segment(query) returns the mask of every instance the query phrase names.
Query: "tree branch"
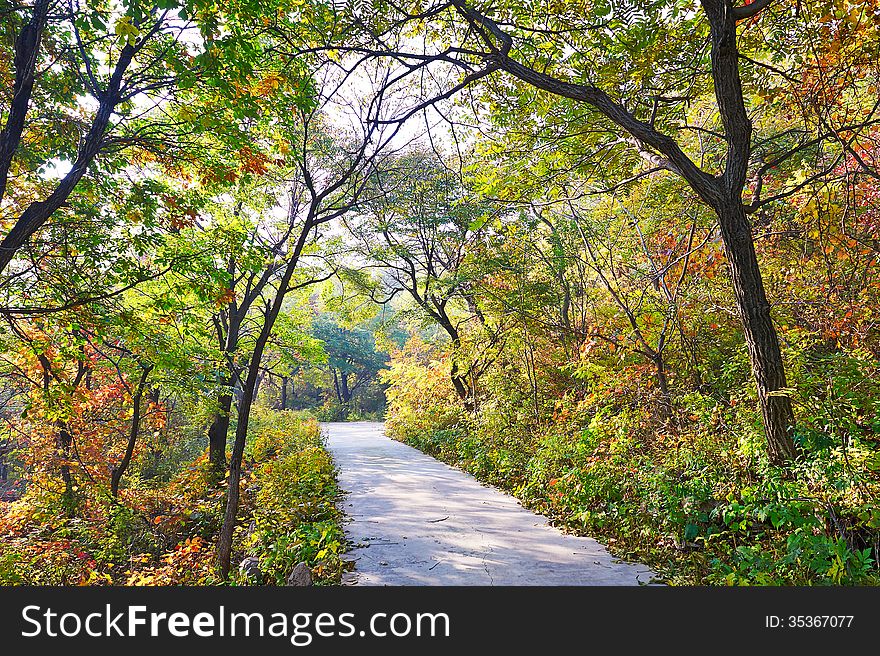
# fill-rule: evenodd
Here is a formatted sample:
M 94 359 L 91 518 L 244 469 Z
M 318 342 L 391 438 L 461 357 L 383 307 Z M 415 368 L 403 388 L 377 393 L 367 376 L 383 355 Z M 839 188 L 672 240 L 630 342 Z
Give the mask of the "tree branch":
M 733 19 L 737 22 L 756 16 L 760 12 L 771 4 L 774 0 L 755 0 L 752 2 L 742 6 L 732 8 Z

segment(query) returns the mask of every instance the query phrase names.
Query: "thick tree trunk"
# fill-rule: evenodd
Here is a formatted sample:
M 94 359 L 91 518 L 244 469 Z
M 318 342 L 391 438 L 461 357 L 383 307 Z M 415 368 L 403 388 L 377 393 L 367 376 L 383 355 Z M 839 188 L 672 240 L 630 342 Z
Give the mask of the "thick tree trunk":
M 209 453 L 209 461 L 213 476 L 222 479 L 226 468 L 226 449 L 232 403 L 233 398 L 231 393 L 225 392 L 218 397 L 218 409 L 214 416 L 208 431 Z
M 740 202 L 732 201 L 717 209 L 723 240 L 738 309 L 743 326 L 745 340 L 757 388 L 758 400 L 766 432 L 768 451 L 772 461 L 779 465 L 796 456 L 796 448 L 791 436 L 794 420 L 791 401 L 784 391 L 787 386 L 785 371 L 777 334 L 770 315 L 770 306 L 766 296 L 752 237 L 751 228 Z
M 342 371 L 340 373 L 340 383 L 341 401 L 343 404 L 347 404 L 351 401 L 352 393 L 349 387 L 348 380 L 349 375 L 348 372 Z

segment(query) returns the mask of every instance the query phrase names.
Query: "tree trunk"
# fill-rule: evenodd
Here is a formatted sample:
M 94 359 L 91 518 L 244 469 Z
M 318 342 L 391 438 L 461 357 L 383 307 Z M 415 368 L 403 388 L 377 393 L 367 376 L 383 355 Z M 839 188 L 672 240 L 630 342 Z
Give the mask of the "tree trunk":
M 288 377 L 284 376 L 283 375 L 280 393 L 280 400 L 281 410 L 285 410 L 287 407 L 288 383 Z
M 129 437 L 125 453 L 123 458 L 119 465 L 114 468 L 111 475 L 111 494 L 114 499 L 117 498 L 122 477 L 130 464 L 139 434 L 139 429 L 142 401 L 147 379 L 153 367 L 149 366 L 144 368 L 140 379 L 132 400 L 133 408 Z
M 442 309 L 437 309 L 435 316 L 442 327 L 451 338 L 452 348 L 451 356 L 452 360 L 450 375 L 451 381 L 456 392 L 468 412 L 472 412 L 474 407 L 473 400 L 471 396 L 471 387 L 467 375 L 462 375 L 456 360 L 457 354 L 461 347 L 460 335 L 457 329 Z
M 236 375 L 233 355 L 237 349 L 242 318 L 247 311 L 247 306 L 238 307 L 234 302 L 227 305 L 228 319 L 225 339 L 221 332 L 219 346 L 229 359 L 227 363 L 227 372 L 220 374 L 220 392 L 218 396 L 218 408 L 208 432 L 210 473 L 211 478 L 215 481 L 222 480 L 226 469 L 226 449 L 233 397 L 233 393 L 230 387 Z M 235 258 L 230 258 L 226 269 L 232 275 L 235 270 Z
M 208 431 L 209 453 L 209 460 L 212 476 L 219 480 L 223 477 L 226 467 L 226 449 L 232 403 L 233 398 L 231 393 L 225 392 L 218 397 L 218 409 L 214 416 Z
M 338 402 L 342 403 L 341 387 L 340 386 L 338 374 L 336 369 L 331 369 L 333 376 L 334 385 L 334 389 Z
M 665 369 L 665 363 L 662 354 L 656 353 L 653 359 L 655 369 L 658 388 L 660 392 L 660 403 L 659 410 L 660 418 L 664 421 L 668 421 L 672 416 L 672 407 L 671 394 L 669 389 L 668 380 Z
M 62 422 L 58 422 L 59 433 L 57 440 L 58 452 L 62 461 L 60 468 L 60 473 L 64 487 L 64 491 L 62 495 L 61 505 L 67 515 L 72 517 L 75 513 L 76 500 L 73 485 L 72 473 L 68 464 L 71 449 L 73 441 L 73 437 L 68 428 L 66 423 Z
M 251 408 L 253 403 L 259 375 L 262 358 L 273 327 L 278 316 L 299 258 L 313 225 L 307 219 L 278 286 L 275 297 L 267 312 L 247 367 L 247 375 L 238 405 L 238 415 L 234 442 L 229 467 L 229 475 L 226 506 L 223 521 L 218 538 L 217 553 L 218 572 L 225 581 L 228 577 L 231 565 L 233 534 L 236 523 L 240 497 L 241 469 Z
M 34 4 L 32 18 L 23 28 L 15 41 L 13 61 L 15 76 L 11 95 L 12 99 L 4 129 L 0 133 L 0 202 L 5 197 L 9 170 L 25 127 L 26 117 L 35 81 L 36 64 L 38 63 L 42 37 L 47 21 L 47 16 L 50 3 L 48 0 L 37 0 Z
M 246 438 L 248 420 L 253 400 L 253 391 L 256 385 L 256 376 L 249 375 L 238 408 L 238 419 L 234 444 L 229 465 L 229 472 L 226 509 L 218 540 L 218 564 L 221 576 L 224 580 L 228 577 L 231 566 L 232 543 L 240 497 L 240 488 L 242 461 Z
M 457 394 L 466 407 L 470 407 L 470 389 L 466 377 L 459 374 L 459 369 L 457 363 L 453 361 L 450 372 L 451 381 Z
M 344 371 L 340 371 L 340 381 L 341 401 L 344 405 L 350 403 L 352 397 L 352 393 L 349 388 L 348 381 L 349 373 Z
M 782 464 L 796 455 L 796 448 L 791 436 L 794 418 L 791 402 L 783 390 L 788 386 L 776 331 L 772 321 L 749 224 L 741 203 L 732 200 L 717 209 L 725 251 L 754 377 L 757 385 L 758 400 L 765 428 L 769 455 L 774 464 Z

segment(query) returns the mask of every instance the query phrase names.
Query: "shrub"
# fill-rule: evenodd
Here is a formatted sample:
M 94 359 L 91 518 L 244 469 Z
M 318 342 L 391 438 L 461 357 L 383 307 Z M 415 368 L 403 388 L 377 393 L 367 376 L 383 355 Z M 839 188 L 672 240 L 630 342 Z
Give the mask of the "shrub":
M 0 585 L 213 585 L 221 583 L 216 571 L 216 540 L 225 507 L 225 486 L 209 485 L 207 457 L 203 454 L 168 477 L 132 478 L 116 502 L 99 486 L 80 489 L 76 516 L 70 517 L 58 501 L 60 492 L 49 485 L 31 485 L 21 500 L 0 505 Z M 343 567 L 344 539 L 335 502 L 338 493 L 332 461 L 323 446 L 318 422 L 309 414 L 254 408 L 246 451 L 239 522 L 234 544 L 236 556 L 257 555 L 271 583 L 283 583 L 291 568 L 302 560 L 310 564 L 319 583 L 339 581 Z

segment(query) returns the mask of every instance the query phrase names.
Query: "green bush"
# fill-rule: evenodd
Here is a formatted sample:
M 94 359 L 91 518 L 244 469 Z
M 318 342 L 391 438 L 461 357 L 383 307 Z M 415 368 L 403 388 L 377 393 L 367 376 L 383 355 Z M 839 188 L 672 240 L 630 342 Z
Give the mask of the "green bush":
M 270 582 L 281 585 L 296 564 L 306 562 L 311 568 L 317 584 L 339 583 L 344 566 L 341 556 L 345 550 L 345 541 L 341 523 L 341 514 L 335 505 L 339 494 L 334 465 L 322 442 L 319 425 L 314 418 L 289 411 L 263 411 L 252 425 L 251 453 L 261 461 L 253 469 L 243 486 L 254 491 L 249 504 L 253 509 L 249 524 L 242 522 L 241 530 L 245 532 L 243 547 L 245 554 L 259 558 L 261 570 Z

